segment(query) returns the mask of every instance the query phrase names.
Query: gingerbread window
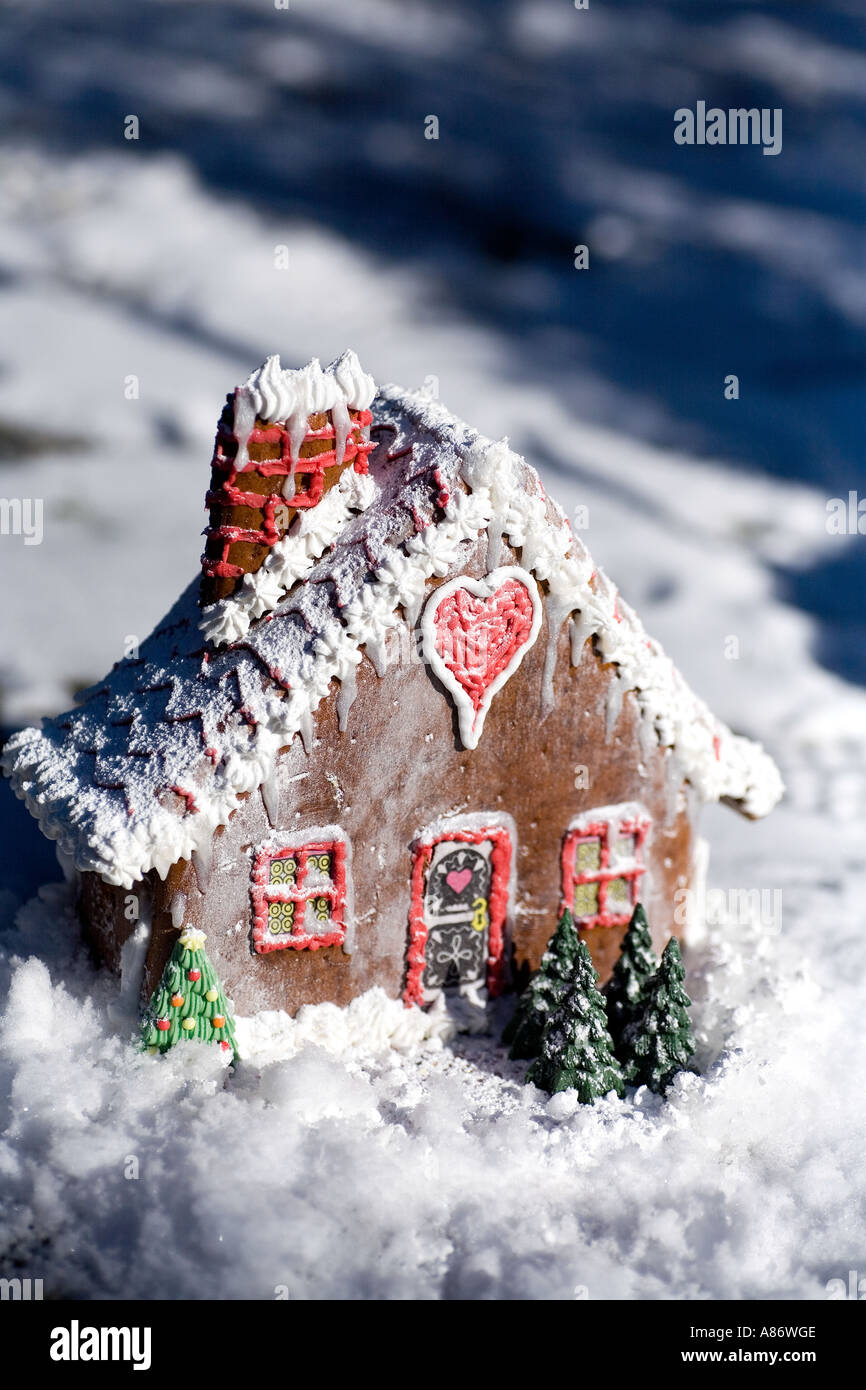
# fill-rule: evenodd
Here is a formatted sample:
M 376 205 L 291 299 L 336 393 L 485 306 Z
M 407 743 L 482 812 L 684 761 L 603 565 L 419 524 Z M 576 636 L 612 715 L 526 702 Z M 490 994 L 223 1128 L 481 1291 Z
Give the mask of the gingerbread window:
M 346 844 L 340 839 L 269 842 L 255 854 L 252 878 L 253 923 L 253 947 L 258 954 L 285 949 L 303 950 L 344 944 L 346 936 Z
M 650 824 L 649 818 L 638 807 L 626 806 L 601 808 L 574 822 L 564 837 L 562 853 L 563 906 L 569 909 L 580 928 L 626 925 L 640 896 L 641 879 L 644 873 L 643 846 Z

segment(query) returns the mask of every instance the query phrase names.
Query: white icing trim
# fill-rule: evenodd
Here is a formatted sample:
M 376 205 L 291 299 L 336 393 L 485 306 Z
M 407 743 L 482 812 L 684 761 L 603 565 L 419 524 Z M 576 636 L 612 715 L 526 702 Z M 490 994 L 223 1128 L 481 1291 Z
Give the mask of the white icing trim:
M 635 696 L 642 718 L 650 725 L 659 744 L 677 750 L 685 775 L 706 802 L 728 798 L 738 803 L 747 815 L 759 817 L 769 813 L 783 794 L 783 785 L 778 769 L 760 745 L 731 733 L 687 687 L 684 679 L 656 641 L 649 638 L 639 620 L 601 570 L 596 570 L 586 549 L 573 534 L 561 510 L 539 493 L 526 491 L 526 464 L 502 442 L 493 445 L 479 437 L 464 459 L 463 476 L 469 486 L 483 485 L 493 505 L 490 525 L 491 547 L 498 556 L 499 537 L 506 534 L 512 546 L 521 550 L 522 563 L 548 584 L 548 642 L 543 703 L 550 707 L 559 628 L 571 613 L 572 663 L 579 663 L 587 638 L 594 638 L 599 655 L 618 667 L 619 681 Z
M 613 833 L 609 836 L 612 841 L 617 838 L 623 824 L 628 822 L 643 821 L 648 823 L 649 829 L 646 844 L 653 828 L 653 819 L 644 804 L 634 801 L 590 808 L 578 814 L 568 822 L 567 831 L 577 830 L 584 831 L 595 823 L 605 822 Z M 632 865 L 632 859 L 627 862 Z
M 645 630 L 572 533 L 561 512 L 542 493 L 535 473 L 505 445 L 473 435 L 429 399 L 390 391 L 383 395 L 425 430 L 465 449 L 462 470 L 469 492 L 453 491 L 440 522 L 433 522 L 388 553 L 353 600 L 319 632 L 302 680 L 286 696 L 263 694 L 262 718 L 252 733 L 240 719 L 219 732 L 220 761 L 214 768 L 196 768 L 196 811 L 182 816 L 158 802 L 129 820 L 106 817 L 96 830 L 84 830 L 76 789 L 58 776 L 57 749 L 36 729 L 25 729 L 7 742 L 0 761 L 48 838 L 58 841 L 80 869 L 98 872 L 107 882 L 130 888 L 153 868 L 163 880 L 174 862 L 208 846 L 217 827 L 227 823 L 243 795 L 262 786 L 280 750 L 299 732 L 310 742 L 314 711 L 336 678 L 349 690 L 363 646 L 380 675 L 387 667 L 385 644 L 389 629 L 401 622 L 399 607 L 413 620 L 430 578 L 443 577 L 463 564 L 463 543 L 488 532 L 491 555 L 504 534 L 521 553 L 523 565 L 548 584 L 549 643 L 557 644 L 553 621 L 571 619 L 572 661 L 580 662 L 586 639 L 593 637 L 600 656 L 616 665 L 656 742 L 677 752 L 682 771 L 705 801 L 729 798 L 751 816 L 769 813 L 784 789 L 777 768 L 760 746 L 731 733 L 688 688 L 671 661 Z
M 293 1057 L 305 1046 L 312 1044 L 332 1053 L 374 1054 L 390 1048 L 406 1052 L 419 1047 L 437 1049 L 457 1031 L 457 1025 L 445 1013 L 425 1011 L 417 1007 L 407 1009 L 402 1000 L 391 998 L 377 985 L 343 1007 L 330 1003 L 302 1005 L 294 1019 L 281 1010 L 264 1011 L 252 1016 L 236 1016 L 235 1025 L 238 1050 L 246 1062 L 262 1066 Z M 317 1102 L 325 1106 L 329 1104 L 326 1097 Z
M 364 372 L 355 353 L 349 349 L 323 370 L 317 357 L 300 369 L 282 369 L 278 355 L 269 356 L 250 376 L 240 391 L 247 393 L 256 415 L 266 423 L 302 419 L 305 427 L 309 414 L 331 410 L 339 404 L 359 410 L 369 409 L 377 389 L 373 378 Z
M 612 856 L 609 866 L 611 870 L 621 869 L 624 873 L 639 867 L 644 870 L 642 877 L 642 888 L 651 882 L 649 849 L 653 838 L 655 825 L 653 818 L 644 805 L 638 802 L 632 801 L 591 808 L 570 819 L 565 834 L 574 831 L 583 832 L 599 822 L 608 826 L 608 847 Z M 634 854 L 622 860 L 616 857 L 615 847 L 622 834 L 623 824 L 643 822 L 647 827 L 639 860 Z M 646 894 L 642 893 L 642 899 L 646 902 Z
M 202 611 L 199 626 L 206 639 L 219 646 L 242 639 L 254 620 L 275 609 L 298 580 L 305 578 L 319 558 L 334 542 L 353 512 L 363 512 L 376 500 L 379 490 L 371 477 L 349 468 L 316 507 L 304 510 L 290 532 L 274 545 L 259 570 L 245 575 L 241 587 L 235 595 L 210 605 Z
M 426 604 L 420 623 L 425 657 L 442 684 L 452 693 L 457 709 L 461 742 L 468 750 L 477 747 L 493 697 L 505 684 L 519 667 L 525 654 L 536 643 L 542 620 L 542 606 L 538 588 L 530 573 L 516 565 L 498 568 L 479 580 L 462 575 L 435 590 Z M 524 643 L 516 649 L 507 665 L 487 687 L 476 710 L 467 692 L 451 671 L 437 645 L 436 615 L 443 602 L 461 589 L 481 599 L 491 599 L 509 579 L 514 579 L 525 588 L 531 600 L 533 615 L 530 631 Z

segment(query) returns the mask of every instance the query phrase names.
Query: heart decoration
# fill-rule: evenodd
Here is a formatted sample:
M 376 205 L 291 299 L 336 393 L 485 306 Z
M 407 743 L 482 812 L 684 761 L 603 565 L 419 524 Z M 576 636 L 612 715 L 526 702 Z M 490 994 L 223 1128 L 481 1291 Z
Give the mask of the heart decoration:
M 461 741 L 467 749 L 476 748 L 493 696 L 513 674 L 536 639 L 541 625 L 542 607 L 538 587 L 529 572 L 517 566 L 503 566 L 478 581 L 463 575 L 435 590 L 427 602 L 421 621 L 423 651 L 435 674 L 456 700 Z
M 446 882 L 455 894 L 459 896 L 472 878 L 472 871 L 469 867 L 458 870 L 451 870 L 446 876 Z

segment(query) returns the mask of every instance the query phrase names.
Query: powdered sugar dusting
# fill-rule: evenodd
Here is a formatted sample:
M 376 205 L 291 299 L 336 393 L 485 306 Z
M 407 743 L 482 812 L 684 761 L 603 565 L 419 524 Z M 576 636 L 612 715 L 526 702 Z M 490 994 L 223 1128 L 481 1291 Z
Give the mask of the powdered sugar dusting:
M 15 735 L 4 750 L 3 767 L 45 831 L 82 870 L 93 869 L 111 883 L 130 887 L 152 868 L 163 878 L 176 860 L 202 855 L 216 827 L 227 822 L 242 796 L 264 784 L 280 749 L 300 733 L 310 747 L 314 712 L 336 682 L 345 683 L 344 715 L 352 695 L 355 669 L 365 653 L 383 673 L 387 632 L 419 609 L 429 581 L 462 573 L 468 544 L 489 533 L 493 559 L 504 535 L 521 554 L 522 564 L 547 586 L 551 613 L 561 622 L 577 611 L 580 633 L 594 637 L 599 655 L 616 666 L 623 689 L 634 690 L 642 716 L 663 746 L 675 747 L 683 770 L 705 800 L 732 799 L 751 815 L 766 814 L 781 795 L 781 778 L 761 748 L 730 733 L 691 692 L 658 644 L 654 644 L 544 493 L 535 471 L 505 445 L 481 437 L 428 397 L 385 386 L 378 397 L 375 416 L 387 439 L 371 456 L 370 472 L 379 493 L 362 514 L 341 519 L 332 547 L 282 599 L 262 588 L 260 604 L 274 603 L 265 621 L 253 620 L 226 649 L 215 652 L 203 645 L 193 584 L 134 658 L 121 662 L 72 712 Z

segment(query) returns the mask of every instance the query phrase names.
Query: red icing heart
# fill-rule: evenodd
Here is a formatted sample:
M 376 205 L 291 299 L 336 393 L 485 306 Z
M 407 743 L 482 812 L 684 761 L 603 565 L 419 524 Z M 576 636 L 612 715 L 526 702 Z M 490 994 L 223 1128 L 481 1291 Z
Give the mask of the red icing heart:
M 477 597 L 463 587 L 454 590 L 441 601 L 435 613 L 436 647 L 444 665 L 465 692 L 477 713 L 487 690 L 506 669 L 523 646 L 529 641 L 533 624 L 534 607 L 531 595 L 523 583 L 511 576 L 489 597 Z
M 452 870 L 446 876 L 446 883 L 455 893 L 459 895 L 471 880 L 472 872 L 468 867 L 460 870 Z

